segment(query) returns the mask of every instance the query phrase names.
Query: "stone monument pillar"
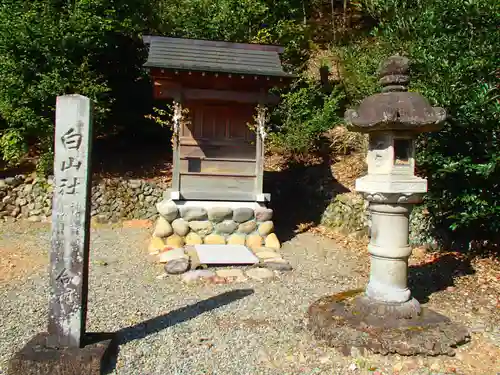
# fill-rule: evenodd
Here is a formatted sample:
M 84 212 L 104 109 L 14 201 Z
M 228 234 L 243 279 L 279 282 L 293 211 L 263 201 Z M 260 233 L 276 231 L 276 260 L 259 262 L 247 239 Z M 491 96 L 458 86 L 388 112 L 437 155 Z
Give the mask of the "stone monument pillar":
M 408 259 L 412 252 L 409 243 L 409 218 L 413 205 L 420 202 L 427 189 L 427 181 L 415 175 L 415 140 L 419 133 L 439 130 L 446 117 L 445 109 L 431 106 L 423 96 L 415 92 L 408 92 L 409 74 L 409 60 L 400 56 L 393 56 L 382 63 L 380 70 L 380 82 L 383 92 L 364 99 L 357 110 L 348 110 L 345 115 L 346 123 L 352 130 L 369 134 L 369 149 L 367 157 L 368 174 L 356 181 L 356 190 L 364 195 L 369 204 L 372 222 L 370 242 L 368 246 L 371 261 L 370 280 L 364 294 L 349 292 L 321 299 L 312 305 L 309 311 L 310 327 L 318 337 L 325 338 L 334 346 L 347 347 L 351 346 L 365 347 L 379 353 L 422 354 L 451 354 L 453 346 L 468 339 L 468 332 L 463 328 L 452 324 L 448 318 L 429 310 L 423 310 L 408 288 Z
M 47 332 L 42 332 L 36 335 L 20 350 L 13 357 L 9 363 L 8 375 L 101 375 L 106 360 L 112 351 L 113 334 L 90 334 L 86 332 L 86 322 L 89 264 L 91 164 L 92 127 L 92 108 L 90 99 L 80 95 L 65 95 L 57 98 L 54 143 L 54 173 L 55 185 L 53 194 L 52 235 L 49 272 L 50 284 Z

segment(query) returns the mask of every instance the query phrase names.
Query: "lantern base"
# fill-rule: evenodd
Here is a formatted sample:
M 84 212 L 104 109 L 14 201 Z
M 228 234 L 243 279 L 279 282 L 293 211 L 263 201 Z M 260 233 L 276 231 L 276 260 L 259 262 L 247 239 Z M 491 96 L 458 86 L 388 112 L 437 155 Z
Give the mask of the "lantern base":
M 359 291 L 340 293 L 336 295 L 323 297 L 311 305 L 308 312 L 308 327 L 316 338 L 326 341 L 329 346 L 338 348 L 348 356 L 352 347 L 363 348 L 385 355 L 395 353 L 402 355 L 427 355 L 431 356 L 442 355 L 454 355 L 454 348 L 469 341 L 470 337 L 466 328 L 451 322 L 449 318 L 426 308 L 422 308 L 420 314 L 410 319 L 406 318 L 399 318 L 393 314 L 381 315 L 382 310 L 364 309 L 359 306 L 366 306 L 365 296 Z
M 365 295 L 366 296 L 360 296 L 352 301 L 353 304 L 352 309 L 360 314 L 364 316 L 376 316 L 385 319 L 417 319 L 422 313 L 422 308 L 418 301 L 414 298 L 402 303 L 385 303 L 371 298 Z

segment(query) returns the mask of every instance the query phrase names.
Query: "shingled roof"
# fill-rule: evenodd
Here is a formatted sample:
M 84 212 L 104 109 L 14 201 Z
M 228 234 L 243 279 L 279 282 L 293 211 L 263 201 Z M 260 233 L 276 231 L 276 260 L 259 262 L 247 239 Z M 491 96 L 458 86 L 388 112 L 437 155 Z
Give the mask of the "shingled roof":
M 279 54 L 283 52 L 282 47 L 268 45 L 236 43 L 178 38 L 151 36 L 144 36 L 144 42 L 149 45 L 149 52 L 147 61 L 144 66 L 150 68 L 158 68 L 182 70 L 226 73 L 259 75 L 273 77 L 289 77 L 293 76 L 283 71 Z

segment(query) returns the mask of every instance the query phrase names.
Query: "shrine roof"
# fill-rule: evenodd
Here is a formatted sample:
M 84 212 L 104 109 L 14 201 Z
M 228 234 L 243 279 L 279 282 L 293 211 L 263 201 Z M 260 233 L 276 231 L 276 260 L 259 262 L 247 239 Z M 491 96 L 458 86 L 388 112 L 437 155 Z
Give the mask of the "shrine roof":
M 144 36 L 144 42 L 149 45 L 148 58 L 144 66 L 148 68 L 156 68 L 223 73 L 258 75 L 273 77 L 292 77 L 294 76 L 283 71 L 279 54 L 283 52 L 283 48 L 278 46 L 257 44 L 235 43 L 216 41 L 153 36 Z

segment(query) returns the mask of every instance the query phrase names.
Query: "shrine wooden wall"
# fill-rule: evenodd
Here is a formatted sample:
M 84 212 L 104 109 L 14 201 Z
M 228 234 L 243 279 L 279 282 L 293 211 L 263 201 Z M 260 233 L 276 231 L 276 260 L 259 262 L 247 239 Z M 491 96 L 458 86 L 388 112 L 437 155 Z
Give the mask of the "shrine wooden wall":
M 186 101 L 183 106 L 189 110 L 187 123 L 180 128 L 179 141 L 178 169 L 179 177 L 179 191 L 184 199 L 254 200 L 257 193 L 261 193 L 257 178 L 259 174 L 256 135 L 247 125 L 254 122 L 253 118 L 255 110 L 254 104 L 204 100 L 206 101 Z
M 244 76 L 225 74 L 181 71 L 176 72 L 160 69 L 153 69 L 154 89 L 154 98 L 169 100 L 173 99 L 189 110 L 188 124 L 180 129 L 178 148 L 174 149 L 173 190 L 180 192 L 180 199 L 203 200 L 234 200 L 255 201 L 263 192 L 263 163 L 264 151 L 263 142 L 247 124 L 255 124 L 256 107 L 258 103 L 267 104 L 275 102 L 277 98 L 267 93 L 270 88 L 277 85 L 277 79 L 259 76 Z

